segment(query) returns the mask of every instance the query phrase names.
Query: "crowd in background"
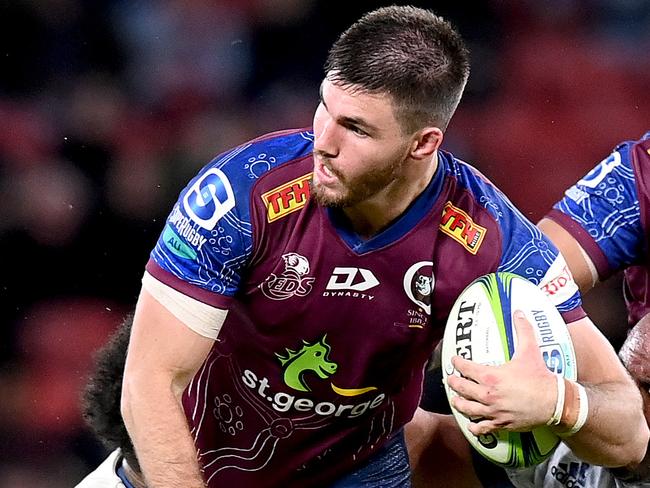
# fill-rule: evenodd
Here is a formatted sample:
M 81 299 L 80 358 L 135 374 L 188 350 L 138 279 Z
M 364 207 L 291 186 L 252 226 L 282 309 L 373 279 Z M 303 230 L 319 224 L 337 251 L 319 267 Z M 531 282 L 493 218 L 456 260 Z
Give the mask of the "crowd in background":
M 381 5 L 406 2 L 295 0 L 11 0 L 0 5 L 0 487 L 71 487 L 106 454 L 84 426 L 79 413 L 79 392 L 91 364 L 92 354 L 135 304 L 144 265 L 178 193 L 198 169 L 222 151 L 268 131 L 310 125 L 327 50 L 338 34 L 364 12 Z M 456 1 L 407 2 L 434 10 L 454 22 L 471 47 L 473 67 L 466 95 L 448 131 L 443 147 L 476 166 L 496 183 L 535 222 L 565 190 L 622 139 L 638 139 L 650 126 L 650 2 L 643 0 L 520 0 Z M 625 318 L 616 281 L 600 289 L 586 304 L 597 323 L 618 343 Z

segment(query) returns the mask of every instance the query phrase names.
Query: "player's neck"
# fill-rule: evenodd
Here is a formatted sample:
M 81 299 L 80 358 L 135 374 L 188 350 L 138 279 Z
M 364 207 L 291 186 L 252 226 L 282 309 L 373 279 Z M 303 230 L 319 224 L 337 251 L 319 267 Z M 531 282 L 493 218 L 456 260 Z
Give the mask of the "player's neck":
M 438 155 L 437 150 L 427 162 L 420 163 L 419 167 L 415 164 L 407 164 L 402 175 L 381 191 L 364 201 L 343 210 L 356 234 L 361 238 L 368 239 L 379 233 L 395 220 L 402 215 L 413 202 L 427 187 L 436 171 L 438 164 Z

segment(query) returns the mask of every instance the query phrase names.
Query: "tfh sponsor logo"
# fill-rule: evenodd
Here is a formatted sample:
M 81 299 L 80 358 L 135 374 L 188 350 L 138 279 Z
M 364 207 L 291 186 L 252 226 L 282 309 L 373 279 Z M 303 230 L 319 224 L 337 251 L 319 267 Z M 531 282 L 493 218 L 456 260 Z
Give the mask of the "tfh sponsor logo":
M 189 217 L 200 226 L 208 230 L 212 230 L 220 219 L 235 207 L 235 199 L 232 187 L 226 175 L 220 170 L 216 168 L 211 168 L 201 175 L 188 189 L 183 198 L 183 205 Z
M 267 209 L 267 218 L 268 222 L 272 222 L 304 207 L 308 200 L 310 193 L 310 181 L 313 173 L 309 173 L 273 189 L 261 195 L 261 197 Z
M 476 254 L 480 247 L 487 231 L 487 229 L 475 223 L 467 213 L 460 209 L 454 206 L 451 202 L 447 202 L 444 207 L 441 222 L 439 226 L 441 231 L 455 240 L 465 247 L 470 253 Z
M 279 275 L 273 273 L 259 286 L 263 294 L 268 298 L 275 300 L 284 300 L 296 296 L 303 297 L 311 292 L 315 278 L 307 276 L 310 271 L 309 261 L 305 257 L 295 253 L 287 253 L 282 256 L 284 264 L 284 271 Z

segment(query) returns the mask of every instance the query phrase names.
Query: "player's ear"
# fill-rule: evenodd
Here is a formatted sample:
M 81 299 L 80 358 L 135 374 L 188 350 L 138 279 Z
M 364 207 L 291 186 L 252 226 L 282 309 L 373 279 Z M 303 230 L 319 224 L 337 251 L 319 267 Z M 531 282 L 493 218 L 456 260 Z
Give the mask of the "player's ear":
M 417 131 L 412 142 L 410 155 L 413 159 L 420 160 L 430 157 L 441 145 L 443 138 L 443 133 L 441 129 L 437 127 L 425 127 Z

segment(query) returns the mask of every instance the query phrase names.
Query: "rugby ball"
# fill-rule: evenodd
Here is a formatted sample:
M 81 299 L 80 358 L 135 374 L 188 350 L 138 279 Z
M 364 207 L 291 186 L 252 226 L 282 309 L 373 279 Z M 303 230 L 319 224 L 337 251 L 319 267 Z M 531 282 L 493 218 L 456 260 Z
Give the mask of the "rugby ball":
M 452 308 L 446 324 L 441 353 L 444 386 L 449 401 L 457 395 L 447 384 L 448 375 L 459 375 L 451 363 L 451 358 L 457 355 L 481 364 L 500 365 L 512 359 L 517 342 L 512 314 L 518 309 L 523 311 L 535 330 L 540 352 L 549 370 L 572 380 L 576 380 L 577 374 L 575 354 L 567 326 L 559 313 L 548 297 L 535 284 L 522 277 L 511 273 L 499 272 L 483 276 L 475 280 L 459 295 Z M 452 407 L 452 412 L 461 430 L 472 446 L 487 459 L 503 467 L 520 468 L 538 464 L 551 454 L 561 440 L 546 426 L 539 427 L 529 432 L 511 432 L 503 430 L 477 437 L 468 430 L 469 418 Z

